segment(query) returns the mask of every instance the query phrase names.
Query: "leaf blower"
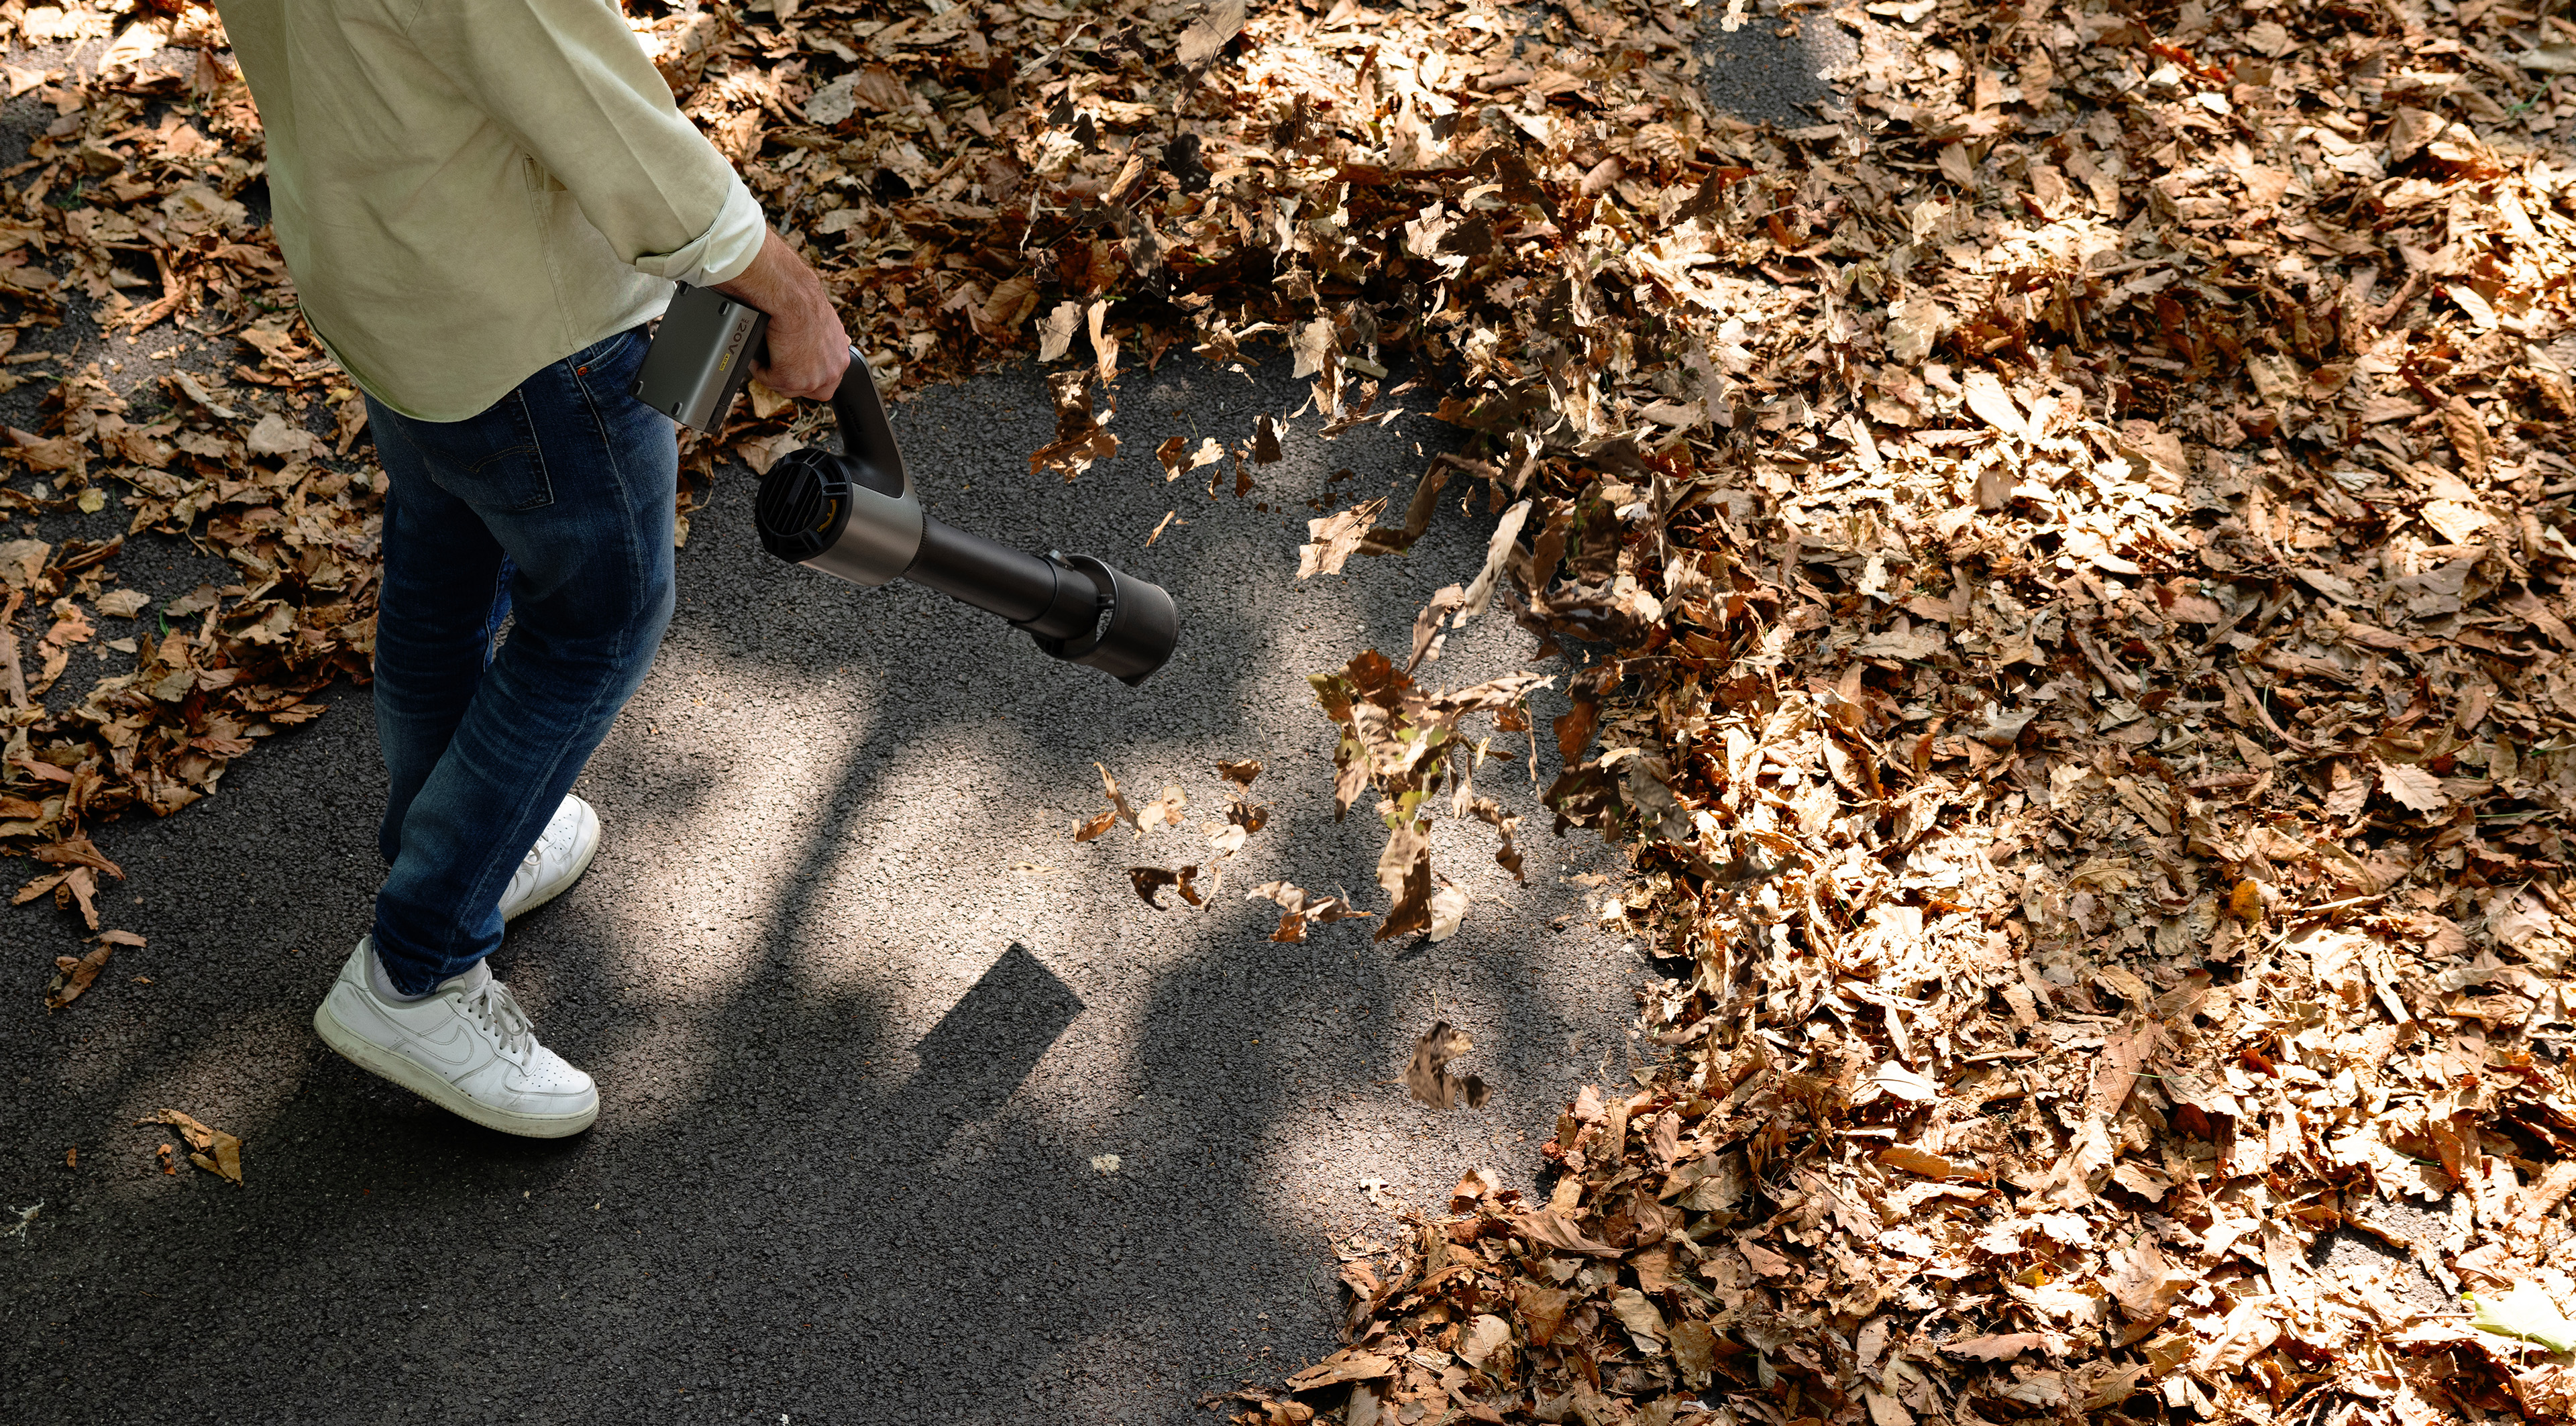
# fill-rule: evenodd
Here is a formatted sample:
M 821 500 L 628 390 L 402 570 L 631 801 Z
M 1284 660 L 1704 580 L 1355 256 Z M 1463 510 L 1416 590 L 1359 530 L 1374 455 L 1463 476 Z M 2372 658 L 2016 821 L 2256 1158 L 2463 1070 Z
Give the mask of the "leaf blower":
M 1134 687 L 1168 661 L 1178 636 L 1178 609 L 1167 591 L 1089 556 L 1024 553 L 946 525 L 923 512 L 869 369 L 856 350 L 831 403 L 843 447 L 839 453 L 809 446 L 779 458 L 760 480 L 753 513 L 758 536 L 768 553 L 866 587 L 906 578 L 1005 619 L 1051 657 L 1100 669 Z M 712 434 L 720 428 L 766 332 L 767 316 L 712 289 L 682 286 L 666 312 L 632 390 L 637 398 L 681 423 Z

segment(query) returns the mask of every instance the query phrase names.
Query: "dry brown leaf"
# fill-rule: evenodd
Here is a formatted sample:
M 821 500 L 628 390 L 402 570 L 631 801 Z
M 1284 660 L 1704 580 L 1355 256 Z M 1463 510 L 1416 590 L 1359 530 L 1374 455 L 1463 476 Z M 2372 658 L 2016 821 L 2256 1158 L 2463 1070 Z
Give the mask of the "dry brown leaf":
M 1562 1252 L 1599 1257 L 1617 1257 L 1619 1249 L 1588 1237 L 1578 1229 L 1557 1209 L 1545 1209 L 1524 1215 L 1517 1221 L 1531 1241 Z
M 1314 898 L 1302 889 L 1283 880 L 1259 884 L 1246 894 L 1248 899 L 1274 901 L 1282 910 L 1279 926 L 1271 938 L 1274 942 L 1293 943 L 1303 942 L 1309 920 L 1322 923 L 1373 917 L 1375 913 L 1356 911 L 1339 897 Z
M 1132 821 L 1140 837 L 1163 825 L 1181 827 L 1187 800 L 1181 787 L 1175 783 L 1167 786 L 1157 798 L 1135 811 Z
M 60 1009 L 70 1004 L 88 990 L 106 963 L 111 953 L 111 946 L 102 944 L 81 957 L 57 956 L 55 962 L 57 972 L 47 994 L 46 1007 L 49 1011 Z
M 1175 47 L 1175 56 L 1182 65 L 1193 70 L 1204 68 L 1243 30 L 1246 17 L 1245 0 L 1212 0 L 1203 13 L 1182 32 Z
M 1206 897 L 1196 889 L 1195 880 L 1200 868 L 1194 864 L 1173 870 L 1147 866 L 1128 868 L 1128 874 L 1139 897 L 1157 909 L 1164 909 L 1158 897 L 1164 888 L 1174 888 L 1185 902 L 1192 907 L 1203 905 Z
M 1413 1099 L 1437 1109 L 1447 1109 L 1462 1102 L 1470 1109 L 1481 1109 L 1491 1096 L 1481 1077 L 1474 1075 L 1454 1075 L 1446 1069 L 1447 1062 L 1474 1047 L 1466 1034 L 1439 1020 L 1415 1041 L 1412 1057 L 1403 1075 Z
M 1931 1178 L 1961 1178 L 1969 1176 L 1970 1169 L 1948 1158 L 1909 1146 L 1896 1145 L 1881 1151 L 1876 1158 L 1879 1164 Z
M 1942 1349 L 1946 1354 L 1977 1360 L 2010 1360 L 2024 1353 L 2041 1349 L 2047 1341 L 2040 1333 L 2023 1333 L 1996 1334 L 1956 1339 L 1943 1345 Z
M 2022 411 L 1994 374 L 1986 371 L 1973 371 L 1962 377 L 1963 400 L 1972 412 L 1998 430 L 2016 437 L 2026 436 L 2026 419 Z
M 2401 764 L 2393 765 L 2384 762 L 2376 764 L 2380 788 L 2395 801 L 2413 811 L 2430 814 L 2449 806 L 2450 797 L 2439 778 L 2414 765 Z
M 183 1111 L 164 1109 L 134 1122 L 138 1125 L 162 1124 L 177 1128 L 191 1149 L 190 1162 L 237 1185 L 243 1181 L 240 1159 L 241 1141 L 237 1136 L 211 1128 Z M 170 1145 L 160 1147 L 166 1172 L 176 1172 L 170 1161 Z
M 1320 574 L 1339 574 L 1351 556 L 1360 549 L 1365 537 L 1388 506 L 1385 497 L 1377 497 L 1327 517 L 1309 521 L 1309 542 L 1300 548 L 1297 578 L 1304 579 Z

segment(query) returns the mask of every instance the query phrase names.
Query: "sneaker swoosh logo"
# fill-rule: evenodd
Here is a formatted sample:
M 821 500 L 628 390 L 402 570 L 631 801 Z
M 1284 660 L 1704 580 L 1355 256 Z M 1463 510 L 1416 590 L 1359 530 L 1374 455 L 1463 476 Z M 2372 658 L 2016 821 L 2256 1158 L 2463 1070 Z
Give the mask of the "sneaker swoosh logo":
M 472 1035 L 463 1025 L 452 1020 L 440 1027 L 440 1033 L 434 1036 L 413 1032 L 408 1035 L 412 1045 L 420 1050 L 424 1057 L 440 1068 L 453 1071 L 465 1069 L 476 1058 Z

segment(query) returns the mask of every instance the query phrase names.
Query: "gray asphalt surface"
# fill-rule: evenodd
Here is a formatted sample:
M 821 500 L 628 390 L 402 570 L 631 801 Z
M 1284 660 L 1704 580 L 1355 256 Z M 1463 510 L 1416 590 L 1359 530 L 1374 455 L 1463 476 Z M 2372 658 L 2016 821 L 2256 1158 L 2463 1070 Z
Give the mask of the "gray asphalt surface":
M 1786 15 L 1776 0 L 1759 0 L 1747 5 L 1743 23 L 1731 33 L 1720 22 L 1727 6 L 1719 0 L 1705 0 L 1699 7 L 1703 20 L 1694 52 L 1702 63 L 1704 89 L 1717 109 L 1750 121 L 1769 122 L 1791 128 L 1815 124 L 1824 118 L 1824 107 L 1837 103 L 1836 90 L 1821 77 L 1821 72 L 1850 63 L 1859 52 L 1852 33 L 1813 6 L 1799 6 Z
M 602 1081 L 601 1123 L 570 1143 L 520 1142 L 463 1124 L 337 1060 L 309 1032 L 309 1013 L 368 917 L 381 780 L 365 689 L 340 689 L 329 714 L 237 763 L 216 796 L 163 823 L 118 823 L 100 837 L 130 874 L 104 897 L 109 924 L 147 935 L 80 1004 L 47 1017 L 40 994 L 51 956 L 79 949 L 77 922 L 47 906 L 0 909 L 10 992 L 0 1002 L 0 1206 L 44 1205 L 21 1240 L 0 1238 L 0 1422 L 218 1414 L 239 1421 L 1202 1421 L 1201 1396 L 1288 1370 L 1334 1345 L 1336 1240 L 1392 1241 L 1394 1205 L 1432 1203 L 1471 1165 L 1527 1189 L 1561 1100 L 1634 1070 L 1634 989 L 1653 969 L 1592 925 L 1579 875 L 1618 870 L 1595 840 L 1555 841 L 1509 735 L 1479 786 L 1527 814 L 1528 888 L 1495 867 L 1482 826 L 1441 826 L 1436 863 L 1478 898 L 1452 941 L 1371 945 L 1367 921 L 1316 928 L 1303 946 L 1268 941 L 1275 914 L 1242 892 L 1275 876 L 1377 905 L 1375 819 L 1331 820 L 1330 730 L 1303 679 L 1367 643 L 1398 651 L 1425 596 L 1474 573 L 1492 517 L 1448 503 L 1412 554 L 1296 585 L 1305 519 L 1383 492 L 1399 509 L 1445 429 L 1421 414 L 1319 443 L 1306 416 L 1247 501 L 1164 481 L 1148 452 L 1167 434 L 1235 441 L 1305 398 L 1279 365 L 1248 378 L 1186 358 L 1121 380 L 1121 459 L 1069 485 L 1024 463 L 1050 429 L 1042 384 L 1025 368 L 903 404 L 894 421 L 936 514 L 999 539 L 1097 554 L 1174 590 L 1186 620 L 1181 656 L 1141 691 L 1048 660 L 982 615 L 909 587 L 864 592 L 770 562 L 751 539 L 747 479 L 729 476 L 680 555 L 681 606 L 658 667 L 580 783 L 607 826 L 600 857 L 575 892 L 517 925 L 496 961 L 551 1043 Z M 1146 908 L 1123 871 L 1204 854 L 1197 830 L 1072 844 L 1071 825 L 1101 808 L 1096 760 L 1139 801 L 1180 783 L 1195 830 L 1224 805 L 1215 759 L 1265 760 L 1254 794 L 1274 810 L 1204 910 Z M 1760 19 L 1721 43 L 1712 89 L 1746 116 L 1810 123 L 1816 56 Z M 1480 1113 L 1411 1105 L 1398 1080 L 1413 1038 L 1438 1017 L 1466 1028 L 1496 1100 Z M 156 1167 L 166 1131 L 130 1121 L 169 1106 L 244 1137 L 246 1187 Z M 1530 641 L 1497 612 L 1457 635 L 1429 677 L 1454 684 L 1520 667 Z M 226 570 L 181 543 L 142 536 L 119 561 L 127 582 L 168 598 Z M 0 150 L 22 151 L 32 96 L 0 110 Z M 143 384 L 160 332 L 108 350 Z M 0 397 L 0 418 L 33 428 L 40 383 Z M 114 513 L 45 521 L 42 538 L 106 533 Z M 100 351 L 78 309 L 48 347 Z M 83 656 L 61 687 L 74 697 L 96 671 Z
M 608 828 L 601 855 L 575 892 L 517 925 L 496 961 L 552 1043 L 603 1082 L 602 1123 L 572 1143 L 521 1143 L 462 1124 L 336 1060 L 311 1037 L 308 1014 L 367 917 L 379 779 L 365 694 L 237 765 L 218 796 L 165 823 L 116 826 L 106 840 L 128 871 L 109 921 L 150 937 L 77 1006 L 48 1018 L 36 1001 L 43 958 L 72 947 L 74 927 L 49 907 L 9 913 L 20 991 L 0 1007 L 13 1094 L 0 1122 L 0 1194 L 47 1205 L 24 1244 L 6 1244 L 4 1419 L 58 1419 L 190 1400 L 226 1380 L 226 1414 L 252 1420 L 598 1418 L 1004 1421 L 1183 1420 L 1198 1397 L 1330 1346 L 1332 1234 L 1386 1224 L 1361 1182 L 1425 1203 L 1473 1164 L 1526 1185 L 1558 1101 L 1589 1077 L 1626 1075 L 1637 956 L 1591 934 L 1562 866 L 1600 863 L 1598 844 L 1532 839 L 1533 886 L 1515 889 L 1478 836 L 1444 827 L 1441 862 L 1480 898 L 1451 942 L 1370 946 L 1365 922 L 1319 928 L 1308 945 L 1274 945 L 1254 881 L 1370 888 L 1374 822 L 1331 822 L 1329 733 L 1301 678 L 1371 636 L 1396 636 L 1431 588 L 1472 573 L 1484 529 L 1449 508 L 1411 558 L 1292 588 L 1303 519 L 1171 486 L 1132 458 L 1068 486 L 1025 470 L 1048 425 L 1042 387 L 1023 371 L 906 404 L 896 424 L 942 518 L 1010 540 L 1098 552 L 1176 590 L 1189 616 L 1183 656 L 1141 691 L 1045 659 L 979 614 L 908 587 L 863 592 L 766 560 L 749 536 L 746 483 L 727 482 L 680 559 L 681 609 L 657 669 L 581 782 Z M 1203 850 L 1196 832 L 1072 844 L 1068 829 L 1101 805 L 1094 759 L 1144 795 L 1181 783 L 1196 825 L 1220 801 L 1213 759 L 1268 759 L 1256 791 L 1276 808 L 1205 910 L 1149 910 L 1121 870 Z M 1130 380 L 1117 428 L 1144 446 L 1171 430 L 1229 436 L 1298 402 L 1294 386 L 1196 367 Z M 1298 434 L 1255 498 L 1379 490 L 1416 469 L 1415 419 L 1325 446 Z M 1433 1017 L 1467 1026 L 1499 1101 L 1482 1113 L 1420 1109 L 1391 1081 Z M 160 1130 L 125 1126 L 168 1105 L 244 1137 L 247 1186 L 155 1169 Z M 1528 636 L 1489 618 L 1456 640 L 1440 674 L 1455 681 L 1514 667 Z M 1485 785 L 1535 812 L 1525 770 L 1489 763 Z M 1169 509 L 1192 522 L 1141 541 Z

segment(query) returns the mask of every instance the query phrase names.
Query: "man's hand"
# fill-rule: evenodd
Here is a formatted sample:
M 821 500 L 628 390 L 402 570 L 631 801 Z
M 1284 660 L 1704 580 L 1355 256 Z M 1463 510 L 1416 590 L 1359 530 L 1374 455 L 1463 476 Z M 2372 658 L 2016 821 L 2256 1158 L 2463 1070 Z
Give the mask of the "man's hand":
M 851 341 L 820 277 L 772 230 L 749 268 L 733 280 L 716 285 L 716 289 L 768 315 L 764 353 L 753 371 L 765 386 L 784 395 L 821 400 L 833 395 L 850 360 Z

